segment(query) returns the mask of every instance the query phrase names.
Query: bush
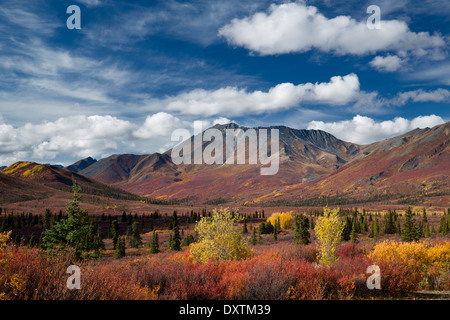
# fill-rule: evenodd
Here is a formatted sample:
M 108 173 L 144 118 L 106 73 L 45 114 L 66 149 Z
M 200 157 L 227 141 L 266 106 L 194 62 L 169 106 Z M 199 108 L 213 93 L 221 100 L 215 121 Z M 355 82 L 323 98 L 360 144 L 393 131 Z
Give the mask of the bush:
M 441 243 L 438 242 L 434 243 L 422 241 L 408 243 L 393 241 L 386 241 L 377 244 L 369 255 L 373 262 L 380 267 L 382 274 L 382 290 L 389 295 L 397 295 L 416 290 L 420 288 L 441 289 L 448 288 L 448 270 L 450 258 L 450 242 L 446 241 Z
M 279 221 L 279 227 L 282 229 L 288 229 L 292 228 L 293 222 L 293 217 L 291 213 L 273 213 L 267 220 L 267 222 L 270 222 L 272 226 L 275 226 Z
M 252 251 L 249 247 L 246 238 L 243 238 L 239 232 L 233 230 L 234 223 L 242 220 L 238 213 L 232 215 L 228 209 L 222 209 L 220 210 L 213 210 L 212 217 L 203 217 L 197 224 L 195 229 L 199 236 L 199 241 L 190 246 L 192 256 L 201 263 L 205 263 L 211 260 L 221 261 L 226 260 L 237 260 L 244 259 L 252 255 Z

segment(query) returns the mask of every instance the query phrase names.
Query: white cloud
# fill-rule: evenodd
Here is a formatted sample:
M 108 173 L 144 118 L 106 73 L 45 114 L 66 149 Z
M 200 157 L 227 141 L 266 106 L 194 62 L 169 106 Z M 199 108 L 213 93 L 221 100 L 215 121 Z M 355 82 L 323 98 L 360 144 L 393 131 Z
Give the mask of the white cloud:
M 426 91 L 422 89 L 404 92 L 399 92 L 396 97 L 392 100 L 392 104 L 397 105 L 404 105 L 410 101 L 415 102 L 437 102 L 435 103 L 444 102 L 448 102 L 450 99 L 450 91 L 446 89 L 438 88 L 439 89 Z
M 97 157 L 118 152 L 147 153 L 168 151 L 176 142 L 171 142 L 171 134 L 176 129 L 186 129 L 193 133 L 193 122 L 183 121 L 168 113 L 161 112 L 148 116 L 143 123 L 133 122 L 108 115 L 104 116 L 97 115 L 89 116 L 82 115 L 63 117 L 51 122 L 47 121 L 37 124 L 28 123 L 17 127 L 7 123 L 0 117 L 0 165 L 7 165 L 20 160 L 29 160 L 46 163 L 53 159 L 66 159 L 67 164 L 88 156 Z M 229 122 L 227 118 L 222 117 L 215 119 L 200 119 L 205 129 L 215 124 Z
M 283 83 L 279 84 L 265 92 L 259 90 L 250 92 L 245 89 L 239 89 L 235 87 L 227 87 L 211 91 L 212 90 L 197 89 L 175 96 L 169 97 L 161 102 L 166 106 L 167 110 L 179 112 L 183 114 L 204 115 L 210 116 L 219 114 L 226 115 L 237 116 L 245 114 L 258 114 L 292 108 L 298 106 L 301 102 L 318 103 L 326 103 L 332 105 L 342 105 L 356 100 L 361 95 L 359 80 L 356 74 L 350 74 L 345 76 L 336 76 L 331 78 L 329 82 L 321 83 L 308 83 L 296 85 L 289 83 Z
M 219 35 L 224 36 L 231 45 L 241 46 L 262 55 L 268 55 L 304 52 L 315 49 L 325 52 L 330 52 L 340 55 L 350 54 L 355 55 L 364 55 L 384 51 L 394 51 L 403 54 L 409 52 L 416 56 L 428 56 L 432 59 L 443 59 L 442 51 L 446 46 L 446 41 L 438 34 L 431 35 L 426 32 L 411 32 L 406 23 L 398 20 L 381 20 L 381 29 L 369 30 L 366 25 L 366 21 L 357 21 L 348 16 L 339 16 L 329 19 L 319 12 L 317 8 L 299 3 L 287 3 L 278 5 L 272 4 L 267 13 L 259 12 L 249 17 L 241 19 L 234 19 L 219 30 Z
M 401 67 L 403 60 L 396 55 L 388 55 L 384 57 L 380 56 L 376 56 L 369 64 L 373 67 L 377 69 L 378 71 L 391 72 L 398 70 Z
M 172 131 L 178 128 L 185 127 L 187 123 L 185 123 L 178 118 L 170 114 L 164 112 L 160 112 L 153 115 L 147 117 L 143 125 L 139 128 L 133 133 L 136 137 L 145 139 L 154 137 L 159 136 L 166 136 L 170 135 Z
M 232 122 L 236 122 L 234 121 L 224 117 L 220 117 L 218 118 L 213 120 L 212 125 L 213 126 L 217 124 L 222 125 L 227 124 Z
M 310 129 L 322 130 L 330 133 L 342 140 L 360 144 L 365 144 L 374 142 L 400 135 L 417 128 L 432 127 L 444 123 L 444 121 L 441 117 L 434 115 L 424 116 L 420 116 L 410 120 L 400 117 L 390 120 L 382 121 L 378 122 L 369 117 L 357 115 L 353 119 L 336 122 L 311 121 L 307 128 Z

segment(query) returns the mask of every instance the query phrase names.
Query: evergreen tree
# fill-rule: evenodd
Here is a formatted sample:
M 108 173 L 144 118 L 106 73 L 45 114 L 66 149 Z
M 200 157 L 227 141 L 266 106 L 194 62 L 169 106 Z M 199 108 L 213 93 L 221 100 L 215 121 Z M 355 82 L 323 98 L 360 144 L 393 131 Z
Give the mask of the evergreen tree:
M 180 251 L 181 249 L 181 237 L 179 229 L 177 216 L 175 210 L 173 217 L 173 235 L 171 239 L 171 241 L 169 241 L 169 246 L 171 250 L 176 251 Z
M 361 229 L 361 233 L 362 232 L 364 233 L 368 231 L 368 225 L 367 221 L 366 216 L 362 216 L 361 227 L 360 225 Z
M 412 210 L 409 206 L 408 208 L 405 212 L 405 221 L 402 227 L 401 238 L 402 241 L 406 241 L 409 242 L 414 241 L 419 239 L 418 237 L 417 230 L 413 216 Z
M 119 225 L 117 220 L 113 220 L 111 223 L 111 227 L 110 230 L 111 234 L 111 238 L 113 242 L 113 249 L 116 249 L 118 240 L 119 238 Z
M 115 259 L 120 259 L 126 255 L 126 244 L 125 239 L 123 236 L 118 239 L 115 251 L 115 256 L 114 254 Z
M 187 247 L 185 246 L 189 246 L 192 243 L 194 242 L 194 237 L 191 235 L 187 235 L 183 240 L 181 244 L 181 245 Z
M 29 239 L 28 244 L 28 248 L 31 248 L 35 246 L 36 238 L 34 233 L 32 233 Z
M 262 222 L 259 227 L 261 234 L 268 234 L 273 233 L 274 227 L 271 223 L 270 221 L 266 222 L 268 223 Z
M 416 226 L 416 233 L 418 238 L 420 238 L 424 237 L 424 227 L 422 221 L 419 221 L 417 225 Z
M 44 230 L 50 229 L 51 225 L 51 218 L 52 216 L 50 210 L 47 208 L 44 213 L 42 220 L 42 231 L 46 231 Z
M 243 224 L 243 229 L 242 233 L 246 234 L 247 233 L 248 233 L 247 223 L 247 219 L 245 218 L 244 217 Z
M 140 222 L 136 221 L 132 223 L 132 232 L 131 236 L 130 247 L 134 248 L 138 248 L 142 246 L 142 239 L 140 234 L 141 232 Z
M 347 215 L 345 219 L 344 227 L 342 233 L 342 239 L 343 241 L 347 241 L 350 240 L 350 236 L 352 229 L 352 223 L 350 217 Z
M 424 231 L 424 237 L 430 237 L 430 228 L 429 223 L 427 223 Z
M 425 208 L 423 208 L 422 218 L 422 222 L 425 224 L 428 222 L 427 217 L 427 213 Z
M 356 219 L 352 225 L 352 227 L 350 235 L 350 240 L 352 243 L 356 243 L 357 241 L 357 234 L 356 230 L 357 228 L 357 224 Z
M 432 225 L 431 228 L 431 232 L 432 234 L 436 233 L 436 231 L 434 227 L 434 225 Z
M 438 227 L 438 232 L 442 234 L 444 236 L 448 235 L 448 222 L 445 215 L 442 217 L 441 217 L 439 226 Z
M 384 233 L 387 234 L 394 234 L 396 230 L 394 213 L 390 210 L 389 210 L 388 214 L 384 215 L 383 220 L 384 218 Z
M 157 230 L 153 230 L 152 243 L 151 241 L 150 249 L 150 253 L 152 254 L 159 253 L 159 240 L 158 235 L 156 231 Z
M 81 198 L 78 194 L 82 188 L 74 182 L 73 189 L 73 199 L 66 211 L 68 218 L 62 219 L 54 224 L 51 228 L 44 231 L 42 238 L 42 247 L 45 249 L 57 249 L 55 248 L 63 249 L 70 247 L 75 249 L 76 258 L 81 259 L 81 252 L 86 249 L 83 245 L 87 235 L 90 229 L 90 225 L 87 210 L 81 209 L 79 205 Z
M 372 220 L 368 236 L 370 238 L 374 238 L 375 236 L 375 229 L 374 231 L 375 227 L 374 225 L 375 221 L 373 220 Z
M 308 229 L 309 225 L 309 221 L 307 217 L 303 214 L 299 214 L 294 217 L 295 228 L 294 235 L 294 243 L 298 244 L 302 244 L 306 245 L 310 243 L 310 234 Z
M 177 212 L 175 209 L 173 212 L 171 223 L 170 221 L 168 229 L 173 231 L 175 223 L 178 223 Z

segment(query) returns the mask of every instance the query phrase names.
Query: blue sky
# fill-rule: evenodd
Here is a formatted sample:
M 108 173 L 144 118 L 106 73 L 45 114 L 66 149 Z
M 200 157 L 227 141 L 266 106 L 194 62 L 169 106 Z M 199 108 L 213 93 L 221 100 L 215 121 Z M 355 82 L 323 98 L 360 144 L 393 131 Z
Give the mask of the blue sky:
M 171 133 L 177 128 L 192 129 L 193 121 L 202 121 L 205 126 L 233 121 L 246 126 L 286 125 L 294 128 L 323 129 L 344 140 L 363 144 L 398 135 L 418 127 L 434 126 L 450 119 L 450 61 L 449 56 L 450 2 L 443 0 L 355 1 L 351 0 L 279 1 L 252 0 L 144 1 L 81 0 L 77 1 L 2 1 L 0 8 L 0 165 L 8 165 L 19 160 L 68 164 L 87 156 L 99 158 L 118 153 L 148 153 L 165 151 L 172 146 Z M 75 4 L 81 8 L 81 30 L 70 30 L 66 27 L 67 7 Z M 381 29 L 370 30 L 366 25 L 368 5 L 378 5 L 381 11 Z

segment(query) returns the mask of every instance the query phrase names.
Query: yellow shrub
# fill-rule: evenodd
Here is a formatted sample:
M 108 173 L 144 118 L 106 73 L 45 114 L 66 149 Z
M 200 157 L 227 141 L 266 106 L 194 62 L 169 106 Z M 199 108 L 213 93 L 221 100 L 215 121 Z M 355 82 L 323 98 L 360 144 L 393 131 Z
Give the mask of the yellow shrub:
M 11 231 L 7 232 L 0 233 L 0 254 L 3 251 L 6 246 L 8 241 L 11 234 Z
M 439 243 L 433 244 L 425 241 L 413 242 L 385 241 L 377 244 L 374 248 L 373 252 L 370 253 L 370 257 L 375 261 L 400 262 L 404 264 L 415 264 L 420 265 L 422 270 L 426 270 L 431 266 L 444 267 L 449 263 L 450 257 L 450 242 Z
M 196 225 L 195 229 L 199 236 L 199 241 L 190 245 L 190 253 L 198 262 L 205 263 L 211 260 L 223 261 L 224 260 L 239 260 L 247 258 L 253 254 L 252 250 L 248 247 L 247 239 L 241 236 L 241 233 L 233 230 L 234 223 L 243 220 L 239 213 L 233 214 L 227 209 L 221 209 L 219 210 L 213 210 L 212 217 L 203 217 Z
M 288 229 L 292 228 L 293 222 L 293 217 L 291 213 L 273 213 L 267 220 L 267 222 L 270 222 L 274 227 L 277 220 L 278 221 L 279 221 L 281 230 L 282 229 Z

